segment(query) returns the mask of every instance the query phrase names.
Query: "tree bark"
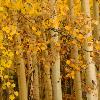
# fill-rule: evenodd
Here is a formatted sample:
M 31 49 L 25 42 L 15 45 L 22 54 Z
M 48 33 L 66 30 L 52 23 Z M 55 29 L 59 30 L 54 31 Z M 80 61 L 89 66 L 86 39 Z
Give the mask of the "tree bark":
M 76 69 L 75 73 L 75 77 L 74 81 L 75 91 L 76 100 L 82 100 L 82 93 L 81 82 L 81 78 L 80 71 L 77 71 Z M 76 44 L 72 46 L 71 54 L 71 58 L 75 60 L 75 63 L 77 67 L 78 65 L 78 49 L 77 44 Z M 69 4 L 70 14 L 72 24 L 74 20 L 74 7 L 73 9 L 74 5 L 74 1 L 73 0 L 69 0 Z
M 16 60 L 17 70 L 18 78 L 19 92 L 19 99 L 22 100 L 28 100 L 27 91 L 26 79 L 25 70 L 25 66 L 23 58 L 23 51 L 21 45 L 21 38 L 19 33 L 17 36 L 16 34 L 14 38 L 15 40 L 15 49 L 16 53 L 15 57 L 16 55 Z M 17 21 L 18 14 L 15 14 L 14 22 L 15 20 L 16 22 L 17 23 Z M 17 32 L 19 29 L 18 29 L 19 25 L 18 24 L 16 24 L 18 30 L 15 31 Z
M 96 0 L 93 0 L 93 10 L 95 11 L 93 13 L 94 14 L 94 18 L 98 22 L 98 25 L 96 25 L 94 26 L 94 38 L 100 42 L 99 40 L 100 40 L 100 19 L 99 18 L 100 16 L 99 16 L 99 1 Z M 100 67 L 99 66 L 100 66 L 100 62 L 99 61 L 100 61 L 100 55 L 98 55 L 95 57 L 96 60 L 95 61 L 98 61 L 96 62 L 96 66 L 99 67 L 99 72 L 100 72 Z M 98 90 L 98 100 L 100 100 L 100 79 L 98 78 L 98 88 L 99 88 L 99 90 Z M 99 62 L 99 63 L 98 62 Z
M 55 45 L 56 43 L 60 43 L 59 42 L 58 32 L 51 31 L 52 40 L 51 43 L 51 50 L 54 60 L 52 67 L 52 79 L 53 93 L 53 100 L 62 100 L 62 94 L 61 83 L 60 68 L 60 56 L 59 51 L 56 50 Z M 51 4 L 52 10 L 51 14 L 52 18 L 57 17 L 56 8 L 55 7 L 55 3 L 56 1 L 55 0 L 51 0 L 50 2 Z M 58 29 L 58 26 L 54 27 L 57 29 Z M 55 21 L 54 18 L 53 21 Z M 55 11 L 55 16 L 54 14 Z M 54 36 L 56 37 L 53 37 Z
M 44 92 L 45 96 L 44 100 L 52 100 L 52 87 L 50 73 L 51 75 L 50 71 L 51 67 L 49 60 L 48 62 L 49 59 L 48 58 L 49 54 L 48 56 L 48 52 L 46 49 L 44 52 L 43 50 L 43 55 L 45 59 L 43 66 L 44 76 L 44 85 L 45 91 Z M 46 36 L 47 35 L 43 34 L 43 38 L 46 43 Z M 46 58 L 47 58 L 47 59 L 46 60 Z
M 15 39 L 16 43 L 16 52 L 20 53 L 17 55 L 16 56 L 17 70 L 18 77 L 19 91 L 19 96 L 20 100 L 27 100 L 27 90 L 26 79 L 25 70 L 25 66 L 23 58 L 23 53 L 21 47 L 20 50 L 18 46 L 21 45 L 21 41 L 20 36 L 16 36 L 16 41 Z
M 87 91 L 87 99 L 90 100 L 98 100 L 98 96 L 97 83 L 96 74 L 95 63 L 94 63 L 92 58 L 90 54 L 90 52 L 93 52 L 93 44 L 91 40 L 89 43 L 87 39 L 85 39 L 83 47 L 84 51 L 84 59 L 86 60 L 87 66 L 86 73 L 87 77 L 86 78 L 87 86 L 89 86 L 90 90 L 91 91 Z M 81 0 L 82 2 L 81 1 L 82 5 L 82 8 L 86 16 L 90 17 L 90 11 L 89 4 L 89 0 Z M 90 22 L 88 24 L 91 28 L 91 22 Z

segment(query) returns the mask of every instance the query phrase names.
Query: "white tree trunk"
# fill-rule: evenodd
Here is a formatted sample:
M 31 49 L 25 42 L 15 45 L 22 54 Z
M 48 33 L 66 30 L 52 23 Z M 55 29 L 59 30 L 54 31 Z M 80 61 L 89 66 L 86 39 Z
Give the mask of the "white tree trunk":
M 58 43 L 59 38 L 58 37 L 58 32 L 51 31 L 51 36 L 55 36 L 56 37 L 52 37 L 51 46 L 53 57 L 55 59 L 53 64 L 52 67 L 52 82 L 53 90 L 52 88 L 53 92 L 53 100 L 62 100 L 62 94 L 61 83 L 60 68 L 60 57 L 59 50 L 58 52 L 55 48 L 55 44 Z M 55 14 L 55 17 L 53 12 L 57 13 L 56 12 L 55 5 L 55 1 L 57 0 L 52 0 L 50 1 L 52 9 L 52 10 L 51 14 L 52 18 L 57 17 Z M 58 27 L 55 28 L 58 29 Z
M 60 69 L 60 59 L 59 52 L 56 52 L 53 48 L 52 46 L 53 51 L 52 49 L 53 55 L 55 58 L 54 65 L 52 67 L 52 79 L 53 93 L 53 100 L 62 100 L 62 96 L 61 83 Z M 54 53 L 54 51 L 55 51 L 55 52 Z
M 84 50 L 84 59 L 86 60 L 87 66 L 86 72 L 87 76 L 86 79 L 88 87 L 89 85 L 90 90 L 91 91 L 87 92 L 87 100 L 98 100 L 98 94 L 97 85 L 96 72 L 95 63 L 94 63 L 90 54 L 90 52 L 93 52 L 93 43 L 92 42 L 88 42 L 87 39 L 85 39 L 83 48 Z M 81 0 L 82 2 L 82 8 L 86 16 L 87 15 L 89 18 L 90 16 L 90 10 L 89 6 L 90 8 L 89 4 L 89 0 Z M 91 21 L 89 24 L 91 28 Z

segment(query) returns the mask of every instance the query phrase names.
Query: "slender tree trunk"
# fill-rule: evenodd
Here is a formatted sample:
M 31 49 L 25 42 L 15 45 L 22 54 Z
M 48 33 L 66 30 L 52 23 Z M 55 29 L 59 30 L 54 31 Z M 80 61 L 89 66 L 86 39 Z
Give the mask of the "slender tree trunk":
M 25 71 L 25 67 L 24 63 L 22 50 L 17 46 L 21 45 L 21 41 L 20 36 L 16 36 L 16 52 L 20 53 L 18 54 L 20 55 L 16 55 L 17 61 L 16 59 L 17 63 L 17 72 L 18 76 L 19 90 L 19 94 L 20 100 L 27 100 L 27 89 L 26 80 Z
M 53 93 L 53 100 L 62 100 L 62 94 L 61 83 L 60 68 L 60 56 L 59 51 L 56 50 L 55 45 L 56 43 L 60 43 L 59 42 L 58 32 L 51 31 L 52 40 L 51 43 L 51 50 L 52 52 L 54 60 L 55 59 L 53 64 L 52 67 L 52 79 Z M 51 13 L 53 19 L 53 17 L 55 17 L 58 17 L 56 15 L 54 16 L 54 12 L 53 14 L 54 11 L 55 13 L 56 14 L 55 3 L 55 0 L 51 0 L 51 4 L 53 9 Z M 57 29 L 58 29 L 58 27 L 54 27 Z M 56 37 L 53 37 L 54 36 Z
M 99 18 L 100 16 L 99 16 L 99 1 L 96 0 L 93 0 L 93 10 L 94 10 L 94 13 L 93 14 L 94 14 L 94 18 L 98 22 L 98 25 L 96 25 L 94 26 L 94 38 L 99 41 L 100 38 L 100 19 Z M 100 67 L 99 66 L 100 66 L 100 62 L 99 61 L 100 61 L 100 55 L 97 55 L 95 59 L 96 59 L 95 61 L 98 61 L 96 62 L 96 66 L 99 67 L 99 72 L 100 72 Z M 99 88 L 99 91 L 98 91 L 98 100 L 100 100 L 100 79 L 98 78 L 98 88 Z M 98 62 L 99 62 L 99 63 Z
M 76 68 L 75 75 L 74 84 L 75 88 L 75 92 L 76 100 L 82 100 L 82 93 L 81 82 L 81 78 L 80 71 L 76 71 L 78 70 Z M 77 62 L 78 64 L 78 49 L 77 45 L 74 45 L 72 51 L 71 50 L 72 58 L 72 59 L 76 60 L 75 61 L 76 66 L 78 67 Z
M 75 77 L 74 81 L 75 91 L 76 100 L 82 100 L 82 94 L 81 81 L 80 71 L 75 71 Z M 71 54 L 71 58 L 75 60 L 75 63 L 77 67 L 78 65 L 78 49 L 77 44 L 76 44 L 72 46 Z M 73 9 L 74 5 L 74 1 L 73 0 L 69 0 L 69 4 L 70 14 L 72 24 L 74 20 L 74 7 Z
M 52 100 L 52 88 L 50 76 L 50 67 L 49 69 L 50 65 L 48 62 L 44 64 L 46 64 L 44 67 L 44 84 L 45 92 L 44 90 L 45 98 L 42 100 Z
M 49 60 L 50 62 L 50 60 L 48 52 L 48 50 L 43 50 L 42 53 L 42 55 L 45 60 L 44 62 L 43 60 L 43 74 L 44 72 L 43 76 L 44 80 L 43 78 L 44 82 L 45 83 L 41 83 L 44 85 L 43 90 L 44 90 L 43 94 L 44 96 L 43 100 L 52 100 L 52 88 L 51 79 L 51 75 L 50 71 L 51 67 Z M 44 41 L 46 44 L 47 40 L 46 42 L 47 38 L 45 32 L 45 31 L 43 28 L 44 34 L 42 34 L 43 43 Z M 45 17 L 45 12 L 46 14 L 45 10 L 42 10 L 43 17 L 44 15 Z M 44 0 L 43 2 L 42 0 L 42 5 L 45 6 Z
M 30 23 L 26 22 L 27 26 L 26 24 L 25 27 L 26 25 L 25 30 L 28 34 L 28 37 L 30 37 L 29 41 L 29 45 L 30 44 L 28 49 L 27 52 L 28 67 L 28 74 L 29 78 L 28 81 L 30 84 L 30 89 L 29 87 L 30 93 L 30 98 L 33 100 L 40 100 L 39 85 L 39 72 L 37 71 L 39 71 L 38 67 L 37 63 L 38 65 L 37 55 L 37 51 L 32 51 L 31 49 L 35 50 L 33 49 L 36 47 L 34 47 L 36 40 L 36 36 L 33 35 L 29 26 L 29 24 Z
M 44 92 L 45 96 L 44 100 L 52 100 L 52 87 L 50 74 L 52 74 L 50 72 L 51 66 L 48 58 L 49 54 L 48 56 L 48 51 L 46 50 L 42 52 L 44 53 L 43 54 L 44 58 L 46 58 L 44 62 L 43 67 L 44 71 L 43 69 L 44 73 L 44 85 L 45 91 Z M 46 36 L 47 35 L 43 34 L 43 38 L 46 43 Z
M 33 71 L 34 69 L 33 74 L 33 92 L 34 100 L 40 100 L 40 96 L 39 93 L 40 95 L 39 90 L 39 75 L 37 74 L 39 74 L 38 70 L 37 61 L 37 55 L 35 51 L 33 54 L 33 61 L 32 59 L 33 65 L 32 63 L 33 67 Z
M 0 85 L 0 100 L 3 100 L 3 94 L 2 96 L 3 92 L 1 85 L 1 82 Z
M 94 31 L 95 37 L 95 39 L 98 40 L 100 39 L 100 23 L 99 16 L 100 18 L 99 13 L 99 4 L 98 0 L 93 0 L 93 9 L 94 7 L 93 11 L 94 9 L 93 15 L 94 13 L 94 18 L 97 22 L 98 20 L 98 25 L 95 25 L 94 29 L 95 33 Z
M 31 97 L 30 98 L 35 100 L 39 100 L 39 84 L 38 71 L 37 60 L 37 56 L 35 51 L 32 56 L 32 52 L 28 51 L 27 52 L 28 66 L 28 77 L 29 75 L 28 79 L 29 77 L 28 81 L 27 86 L 30 80 L 31 82 L 30 87 L 29 91 L 30 89 L 30 93 Z
M 90 54 L 90 52 L 93 52 L 93 44 L 91 40 L 89 43 L 87 39 L 85 39 L 83 48 L 84 50 L 84 59 L 85 59 L 87 64 L 86 75 L 87 75 L 86 80 L 88 87 L 89 85 L 90 91 L 87 91 L 87 99 L 90 100 L 98 100 L 98 94 L 97 85 L 96 72 L 95 63 L 94 63 Z M 82 8 L 86 16 L 87 15 L 89 18 L 90 16 L 90 11 L 89 4 L 89 0 L 81 0 L 82 2 Z M 90 26 L 91 28 L 91 22 L 87 24 Z
M 61 83 L 60 69 L 60 58 L 59 53 L 54 50 L 52 46 L 53 51 L 52 49 L 53 53 L 54 58 L 55 57 L 54 65 L 52 67 L 52 79 L 53 93 L 53 100 L 62 100 L 62 96 Z M 54 51 L 55 51 L 55 52 L 54 53 Z
M 18 78 L 19 92 L 19 99 L 22 100 L 28 100 L 27 94 L 27 90 L 26 79 L 25 70 L 25 66 L 23 58 L 23 51 L 21 45 L 21 40 L 20 33 L 19 35 L 15 35 L 15 47 L 16 55 L 14 56 L 16 56 L 17 70 Z M 18 22 L 17 21 L 17 18 L 15 16 L 14 21 Z M 18 24 L 16 24 L 17 28 L 18 30 Z M 17 17 L 17 14 L 16 15 Z

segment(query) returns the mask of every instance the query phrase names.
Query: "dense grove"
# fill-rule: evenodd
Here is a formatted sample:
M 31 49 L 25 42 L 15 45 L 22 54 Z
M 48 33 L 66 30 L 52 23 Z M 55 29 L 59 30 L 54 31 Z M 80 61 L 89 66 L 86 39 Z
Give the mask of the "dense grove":
M 100 100 L 100 14 L 99 16 L 100 10 L 100 0 L 0 0 L 0 100 Z

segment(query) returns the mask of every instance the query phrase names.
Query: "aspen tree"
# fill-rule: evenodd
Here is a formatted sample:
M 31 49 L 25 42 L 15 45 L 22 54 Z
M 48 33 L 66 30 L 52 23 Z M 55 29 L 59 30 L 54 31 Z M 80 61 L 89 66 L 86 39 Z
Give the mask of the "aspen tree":
M 90 91 L 87 91 L 87 99 L 90 100 L 98 100 L 98 96 L 97 83 L 96 74 L 95 63 L 94 63 L 92 58 L 90 54 L 92 54 L 89 52 L 93 52 L 93 42 L 91 41 L 88 42 L 87 38 L 86 40 L 85 38 L 83 47 L 84 53 L 84 58 L 87 64 L 86 75 L 87 75 L 86 78 L 87 85 L 90 89 Z M 82 8 L 86 16 L 90 17 L 90 13 L 89 0 L 81 0 L 82 2 L 81 1 L 82 5 Z M 88 24 L 90 27 L 91 29 L 91 23 L 89 20 Z
M 81 81 L 80 71 L 77 71 L 76 69 L 75 73 L 75 77 L 74 81 L 75 91 L 76 100 L 82 100 L 82 94 Z M 75 60 L 75 63 L 77 67 L 78 65 L 78 49 L 77 44 L 76 44 L 72 46 L 71 54 L 71 58 Z M 69 0 L 69 5 L 70 13 L 71 21 L 73 24 L 74 18 L 74 1 L 73 0 Z
M 28 75 L 29 77 L 28 82 L 31 81 L 31 88 L 29 89 L 31 93 L 32 90 L 31 98 L 36 100 L 40 100 L 39 89 L 39 77 L 38 73 L 39 75 L 38 71 L 38 67 L 37 62 L 38 64 L 37 57 L 37 51 L 33 50 L 35 51 L 32 51 L 32 47 L 33 49 L 36 47 L 34 47 L 36 40 L 36 36 L 34 36 L 32 31 L 31 30 L 29 26 L 29 25 L 28 21 L 25 26 L 27 26 L 25 28 L 26 30 L 24 31 L 28 32 L 29 38 L 30 36 L 29 44 L 30 44 L 28 49 L 27 52 L 28 67 Z
M 93 9 L 94 13 L 93 11 L 94 17 L 94 18 L 97 22 L 97 25 L 94 26 L 94 37 L 98 42 L 100 38 L 100 23 L 99 16 L 100 18 L 99 13 L 99 4 L 98 0 L 93 0 Z M 98 99 L 100 100 L 100 81 L 98 77 L 98 85 L 99 89 L 98 94 Z M 99 62 L 100 60 L 100 55 L 97 55 L 99 56 L 95 56 L 97 57 L 95 58 L 97 62 Z M 97 64 L 96 65 L 98 68 L 100 65 L 100 63 L 95 63 Z M 100 72 L 100 68 L 99 68 L 99 72 Z
M 55 59 L 53 64 L 52 67 L 52 79 L 53 93 L 53 100 L 62 100 L 62 96 L 61 83 L 60 68 L 60 57 L 59 50 L 58 52 L 55 48 L 55 44 L 58 43 L 59 43 L 59 39 L 58 32 L 51 31 L 52 41 L 51 42 L 51 46 L 52 52 L 54 59 Z M 51 15 L 52 15 L 53 20 L 54 22 L 57 17 L 57 15 L 55 6 L 56 0 L 50 0 L 51 5 L 52 9 Z M 58 29 L 58 26 L 54 27 L 57 29 Z M 56 37 L 53 37 L 54 36 Z
M 42 53 L 43 58 L 45 58 L 45 61 L 43 61 L 43 79 L 44 77 L 43 81 L 44 80 L 42 84 L 43 84 L 44 88 L 43 86 L 43 95 L 46 96 L 42 99 L 47 100 L 52 100 L 52 87 L 50 73 L 51 75 L 50 71 L 51 67 L 49 60 L 49 56 L 47 48 L 46 50 L 43 50 Z M 43 26 L 43 30 L 44 34 L 42 34 L 42 39 L 44 42 L 45 44 L 47 39 L 44 28 Z M 42 11 L 42 12 L 44 19 L 45 17 L 44 18 L 45 14 L 46 16 L 44 8 Z M 42 1 L 42 5 L 45 6 L 45 1 L 46 0 Z M 47 13 L 47 12 L 46 11 L 46 13 Z M 40 27 L 41 27 L 41 26 L 40 25 Z
M 25 70 L 25 66 L 23 58 L 23 51 L 21 45 L 21 40 L 20 33 L 16 33 L 15 38 L 14 37 L 15 41 L 15 46 L 16 56 L 15 54 L 16 58 L 16 63 L 17 67 L 16 65 L 17 69 L 18 78 L 19 92 L 19 99 L 22 100 L 28 100 L 27 91 L 26 79 Z M 18 12 L 17 14 L 15 10 L 15 13 L 14 18 L 15 16 L 14 21 L 17 23 L 15 23 L 17 28 L 16 32 L 20 29 L 17 29 L 19 28 L 19 24 L 17 22 L 18 16 Z
M 98 40 L 100 39 L 100 23 L 99 16 L 100 18 L 99 13 L 99 4 L 98 0 L 93 0 L 93 8 L 94 12 L 93 13 L 95 21 L 96 19 L 97 25 L 95 25 L 95 29 L 94 27 L 95 31 L 94 35 L 95 33 L 95 39 Z
M 31 99 L 32 98 L 36 100 L 39 100 L 39 85 L 38 72 L 37 60 L 37 56 L 35 51 L 32 55 L 32 52 L 28 51 L 27 52 L 28 66 L 29 70 L 28 68 L 28 77 L 29 75 L 28 79 L 29 77 L 28 81 L 27 86 L 30 80 L 31 82 L 31 88 L 29 90 L 33 91 L 33 94 L 30 95 L 32 95 Z
M 33 95 L 35 100 L 40 100 L 39 93 L 39 78 L 38 71 L 37 58 L 37 53 L 35 51 L 33 54 L 33 60 L 32 58 L 33 65 L 32 63 L 33 67 L 33 71 L 34 69 L 33 74 L 33 84 L 32 82 L 33 86 Z
M 44 92 L 45 96 L 44 100 L 52 100 L 52 87 L 50 75 L 50 69 L 51 67 L 49 62 L 47 58 L 46 60 L 44 63 L 44 67 L 43 65 L 44 71 L 43 69 L 44 73 L 44 85 L 45 91 Z M 44 57 L 46 58 L 48 57 L 48 51 L 47 50 L 43 52 Z M 44 38 L 46 38 L 45 34 L 43 37 Z M 43 40 L 46 41 L 46 39 Z

